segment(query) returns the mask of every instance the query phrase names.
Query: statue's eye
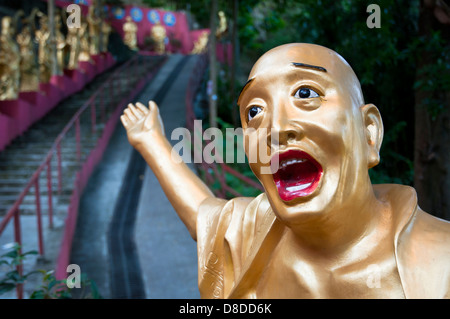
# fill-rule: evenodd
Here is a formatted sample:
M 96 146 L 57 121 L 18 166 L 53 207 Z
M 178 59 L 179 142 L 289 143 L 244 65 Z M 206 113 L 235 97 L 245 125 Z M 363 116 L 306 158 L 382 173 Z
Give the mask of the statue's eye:
M 317 93 L 313 90 L 309 88 L 301 87 L 303 88 L 298 89 L 294 96 L 296 98 L 306 99 L 309 98 L 314 98 L 319 97 L 319 94 Z
M 248 112 L 248 121 L 252 120 L 252 119 L 262 111 L 262 108 L 257 106 L 254 106 L 250 108 Z

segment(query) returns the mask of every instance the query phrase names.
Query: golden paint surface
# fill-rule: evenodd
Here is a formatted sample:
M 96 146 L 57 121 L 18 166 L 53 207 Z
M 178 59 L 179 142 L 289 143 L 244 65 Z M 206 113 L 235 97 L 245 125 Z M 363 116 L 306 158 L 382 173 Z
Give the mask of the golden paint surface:
M 244 134 L 246 156 L 255 158 L 250 167 L 266 191 L 256 198 L 237 198 L 227 201 L 216 198 L 202 181 L 185 165 L 174 159 L 170 144 L 165 137 L 156 104 L 150 101 L 148 109 L 140 103 L 129 105 L 121 118 L 130 142 L 142 155 L 154 172 L 171 203 L 198 244 L 199 287 L 202 298 L 450 298 L 450 223 L 431 216 L 417 206 L 416 192 L 413 188 L 400 185 L 372 185 L 367 170 L 378 164 L 383 132 L 381 116 L 374 104 L 365 104 L 358 79 L 347 62 L 335 52 L 317 45 L 295 43 L 271 49 L 256 62 L 238 100 Z M 320 177 L 311 192 L 288 200 L 283 199 L 275 181 L 275 174 L 265 173 L 271 166 L 258 155 L 261 148 L 267 150 L 272 159 L 290 152 L 303 152 L 318 163 L 322 170 Z M 301 88 L 311 90 L 318 96 L 309 97 L 299 94 Z

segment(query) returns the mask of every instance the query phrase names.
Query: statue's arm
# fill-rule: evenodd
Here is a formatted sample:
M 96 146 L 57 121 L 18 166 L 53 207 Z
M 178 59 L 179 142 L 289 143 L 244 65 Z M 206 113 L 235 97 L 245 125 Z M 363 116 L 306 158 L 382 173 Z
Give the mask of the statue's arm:
M 172 146 L 166 138 L 164 134 L 164 129 L 156 103 L 149 101 L 149 109 L 139 102 L 135 105 L 129 104 L 121 117 L 121 121 L 127 132 L 128 139 L 131 145 L 141 154 L 156 176 L 166 195 L 180 218 L 188 229 L 192 237 L 196 240 L 196 232 L 197 216 L 200 205 L 204 200 L 211 197 L 215 197 L 211 191 L 195 173 L 183 162 L 181 158 L 176 152 L 172 152 Z

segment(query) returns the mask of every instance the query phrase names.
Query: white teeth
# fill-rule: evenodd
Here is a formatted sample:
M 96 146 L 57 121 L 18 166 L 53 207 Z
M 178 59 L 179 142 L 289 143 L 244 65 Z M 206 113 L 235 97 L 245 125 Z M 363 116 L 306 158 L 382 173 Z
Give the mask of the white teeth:
M 290 192 L 298 191 L 303 190 L 311 186 L 313 184 L 311 183 L 306 183 L 308 184 L 304 184 L 295 186 L 286 187 L 286 190 Z
M 307 159 L 301 158 L 299 159 L 294 159 L 282 161 L 280 165 L 281 168 L 285 168 L 288 164 L 289 165 L 297 163 L 301 163 L 307 161 Z

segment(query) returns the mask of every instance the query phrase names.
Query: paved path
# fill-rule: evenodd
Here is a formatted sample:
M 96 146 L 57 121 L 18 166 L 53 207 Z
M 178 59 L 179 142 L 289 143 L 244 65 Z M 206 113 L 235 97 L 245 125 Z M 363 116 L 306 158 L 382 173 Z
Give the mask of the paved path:
M 152 171 L 147 168 L 145 175 L 138 208 L 135 233 L 147 298 L 199 298 L 197 275 L 197 257 L 196 244 L 168 201 Z M 185 92 L 187 83 L 196 59 L 191 57 L 179 74 L 163 101 L 159 105 L 166 132 L 166 136 L 170 137 L 172 131 L 178 127 L 185 127 Z M 153 94 L 144 92 L 142 102 L 147 101 L 146 97 Z
M 134 233 L 142 279 L 145 287 L 145 298 L 199 298 L 197 282 L 197 258 L 196 245 L 168 201 L 152 172 L 147 168 L 145 173 L 137 210 Z M 108 229 L 131 155 L 132 149 L 127 141 L 125 131 L 119 123 L 101 162 L 94 173 L 86 189 L 81 202 L 77 229 L 74 241 L 71 262 L 80 265 L 81 271 L 96 282 L 103 297 L 111 298 L 111 280 L 115 279 L 109 277 L 110 261 L 108 254 Z M 182 69 L 163 100 L 159 103 L 167 137 L 175 127 L 185 127 L 185 90 L 192 69 L 197 57 L 190 57 Z M 135 102 L 139 101 L 145 104 L 155 96 L 165 79 L 183 57 L 179 55 L 171 55 L 156 77 L 142 92 Z

